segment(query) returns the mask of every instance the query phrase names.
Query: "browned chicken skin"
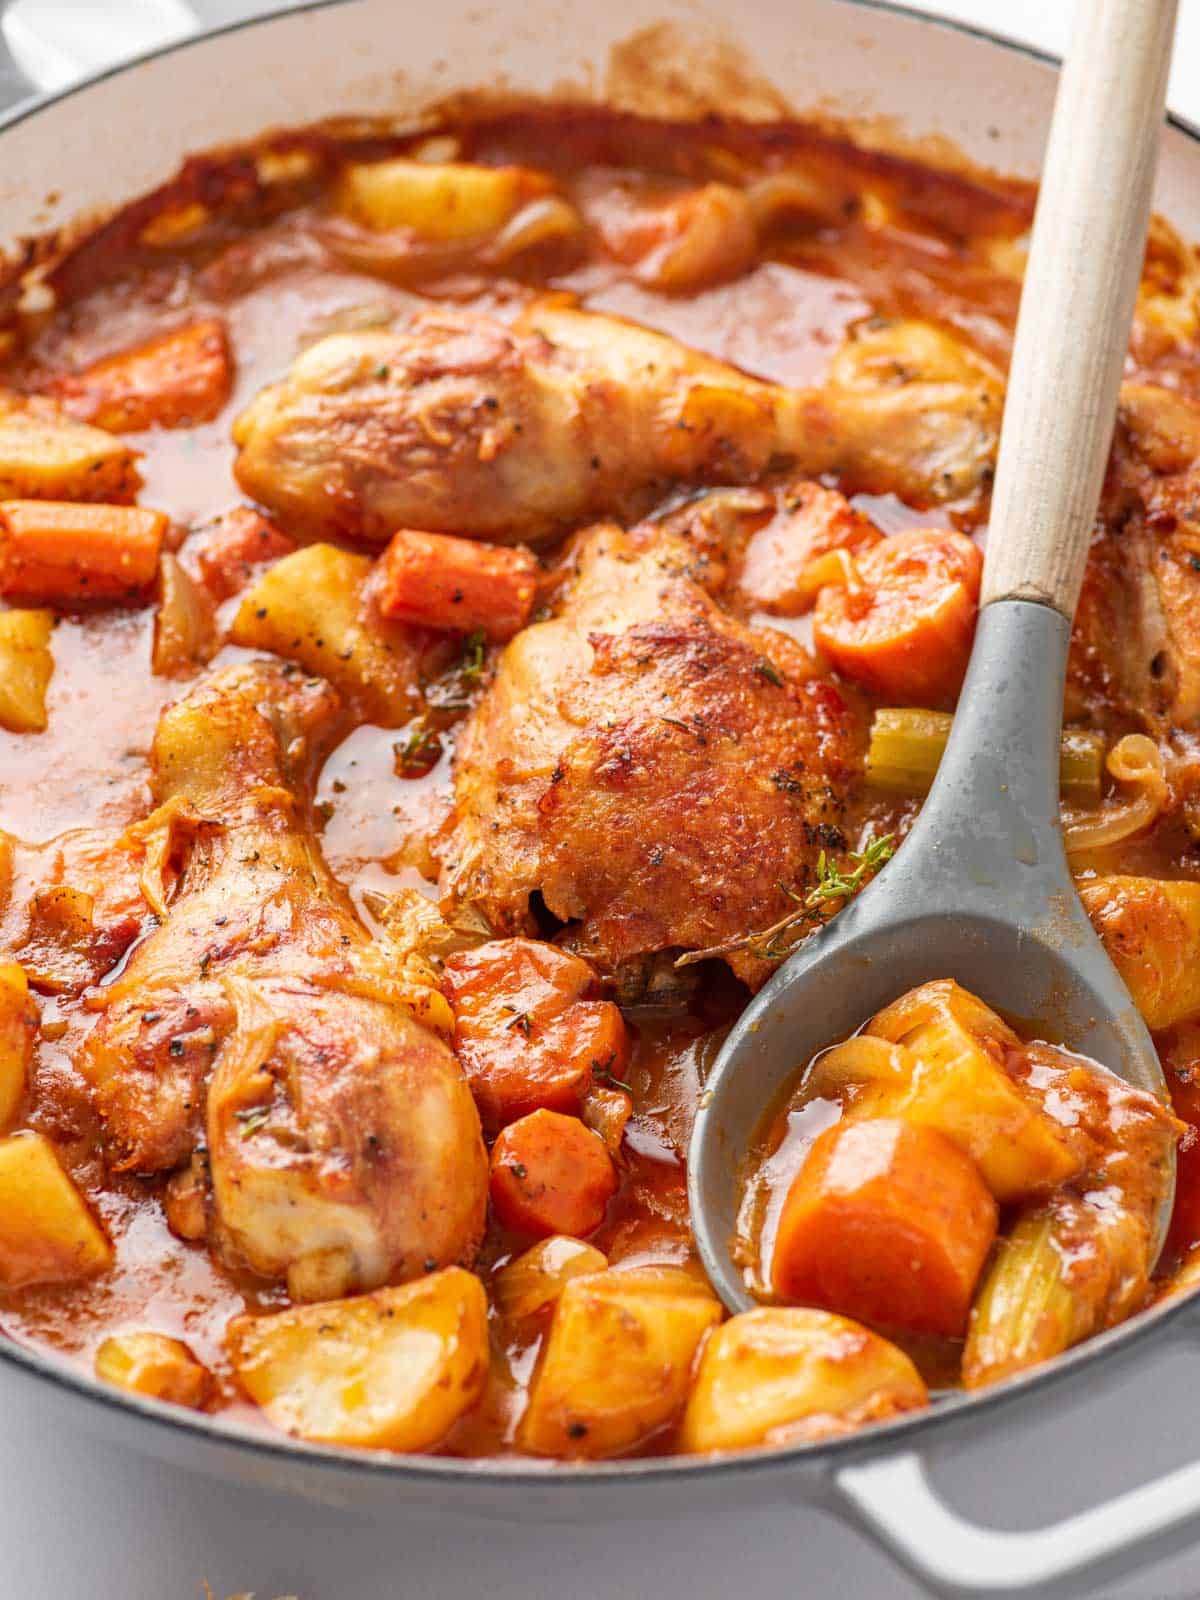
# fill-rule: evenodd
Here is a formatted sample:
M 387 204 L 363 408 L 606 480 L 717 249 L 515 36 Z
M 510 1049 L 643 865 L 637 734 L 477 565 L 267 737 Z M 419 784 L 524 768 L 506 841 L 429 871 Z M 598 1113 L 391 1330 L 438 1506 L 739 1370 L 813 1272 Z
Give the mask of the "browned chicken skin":
M 299 358 L 285 382 L 262 393 L 234 425 L 241 486 L 303 532 L 331 531 L 380 542 L 405 525 L 505 539 L 545 537 L 565 525 L 614 508 L 653 480 L 686 477 L 736 479 L 762 471 L 784 431 L 790 396 L 630 324 L 563 310 L 525 317 L 511 330 L 479 313 L 442 310 L 421 314 L 402 330 L 337 336 L 322 341 Z M 593 342 L 598 331 L 611 341 L 602 350 Z
M 445 1022 L 441 996 L 396 976 L 385 952 L 373 944 L 321 856 L 304 810 L 317 730 L 338 724 L 338 698 L 329 686 L 281 665 L 256 662 L 215 672 L 162 714 L 151 753 L 154 787 L 172 851 L 183 858 L 178 888 L 163 925 L 135 949 L 124 971 L 104 993 L 105 1008 L 80 1060 L 105 1121 L 110 1150 L 120 1166 L 140 1171 L 167 1171 L 207 1145 L 218 1238 L 227 1254 L 268 1276 L 287 1277 L 294 1297 L 322 1298 L 471 1258 L 483 1227 L 486 1168 L 478 1120 L 465 1079 L 449 1048 L 418 1017 Z
M 301 354 L 285 380 L 262 391 L 235 423 L 238 481 L 295 532 L 382 542 L 402 525 L 502 540 L 543 540 L 571 525 L 647 503 L 645 493 L 675 481 L 744 484 L 777 462 L 792 462 L 808 474 L 841 470 L 863 488 L 886 486 L 921 503 L 964 498 L 987 486 L 998 424 L 1001 388 L 992 370 L 950 336 L 922 323 L 869 324 L 839 353 L 823 390 L 794 390 L 754 379 L 666 336 L 613 317 L 547 305 L 526 309 L 511 329 L 477 311 L 426 311 L 398 329 L 331 336 Z
M 822 848 L 840 846 L 837 802 L 856 759 L 857 719 L 836 686 L 805 679 L 803 654 L 784 634 L 747 629 L 725 614 L 700 584 L 707 566 L 686 541 L 666 532 L 601 526 L 580 536 L 576 574 L 557 617 L 526 629 L 503 652 L 495 676 L 460 740 L 455 771 L 455 813 L 439 845 L 446 894 L 479 909 L 497 933 L 532 932 L 531 895 L 537 892 L 552 915 L 574 925 L 574 945 L 607 972 L 661 950 L 705 948 L 771 923 L 791 905 L 783 886 L 803 884 Z M 730 963 L 748 981 L 761 981 L 770 966 L 742 951 Z

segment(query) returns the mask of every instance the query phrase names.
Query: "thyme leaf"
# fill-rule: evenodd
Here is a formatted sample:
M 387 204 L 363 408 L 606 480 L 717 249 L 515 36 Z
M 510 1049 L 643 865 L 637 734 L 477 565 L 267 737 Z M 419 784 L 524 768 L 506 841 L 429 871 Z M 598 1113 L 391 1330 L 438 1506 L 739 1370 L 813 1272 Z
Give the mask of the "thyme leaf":
M 632 1085 L 626 1081 L 619 1078 L 606 1068 L 593 1071 L 594 1080 L 606 1086 L 625 1091 L 631 1095 L 633 1092 Z
M 421 723 L 410 733 L 405 741 L 394 746 L 395 770 L 400 777 L 422 776 L 435 764 L 441 753 L 441 746 L 437 731 Z
M 847 872 L 823 848 L 817 860 L 815 885 L 804 893 L 782 883 L 778 886 L 796 907 L 769 927 L 713 947 L 684 953 L 675 962 L 676 969 L 743 950 L 761 959 L 771 961 L 781 960 L 795 948 L 794 931 L 805 924 L 822 919 L 828 908 L 837 909 L 860 891 L 895 853 L 895 835 L 889 834 L 869 838 L 861 851 L 850 852 L 847 858 L 853 869 Z
M 476 629 L 466 636 L 458 669 L 461 679 L 468 684 L 477 683 L 482 677 L 484 671 L 486 654 L 486 636 L 483 629 Z
M 245 1139 L 250 1137 L 264 1126 L 271 1114 L 272 1106 L 257 1106 L 239 1109 L 235 1113 L 236 1119 L 241 1125 L 241 1137 Z
M 615 1076 L 612 1069 L 616 1056 L 616 1052 L 612 1051 L 602 1060 L 594 1057 L 591 1062 L 592 1077 L 595 1082 L 623 1090 L 632 1096 L 633 1092 L 631 1084 Z
M 754 664 L 755 673 L 769 683 L 777 687 L 783 687 L 785 680 L 773 662 L 765 655 L 759 657 Z
M 510 1019 L 505 1025 L 507 1030 L 519 1030 L 528 1039 L 532 1032 L 532 1018 L 528 1012 L 519 1010 L 511 1006 L 506 1006 L 505 1009 L 513 1013 Z

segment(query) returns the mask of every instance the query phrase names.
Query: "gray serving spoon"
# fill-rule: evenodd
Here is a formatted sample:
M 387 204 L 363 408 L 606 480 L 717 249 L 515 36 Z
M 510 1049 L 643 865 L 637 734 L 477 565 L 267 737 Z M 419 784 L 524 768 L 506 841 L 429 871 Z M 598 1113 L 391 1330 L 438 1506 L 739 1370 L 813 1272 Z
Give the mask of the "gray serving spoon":
M 711 1282 L 731 1310 L 754 1304 L 731 1253 L 746 1157 L 760 1135 L 764 1116 L 815 1052 L 858 1028 L 878 1008 L 922 981 L 951 976 L 1000 1011 L 1025 1019 L 1139 1087 L 1166 1097 L 1163 1075 L 1148 1032 L 1078 900 L 1063 845 L 1059 815 L 1059 749 L 1067 649 L 1114 424 L 1119 387 L 1144 250 L 1176 9 L 1176 0 L 1080 0 L 1073 49 L 1060 81 L 1030 248 L 1010 373 L 974 647 L 950 738 L 934 784 L 910 836 L 877 878 L 781 967 L 734 1026 L 707 1079 L 690 1146 L 688 1179 L 693 1229 Z M 1159 1220 L 1159 1246 L 1169 1219 L 1173 1183 Z

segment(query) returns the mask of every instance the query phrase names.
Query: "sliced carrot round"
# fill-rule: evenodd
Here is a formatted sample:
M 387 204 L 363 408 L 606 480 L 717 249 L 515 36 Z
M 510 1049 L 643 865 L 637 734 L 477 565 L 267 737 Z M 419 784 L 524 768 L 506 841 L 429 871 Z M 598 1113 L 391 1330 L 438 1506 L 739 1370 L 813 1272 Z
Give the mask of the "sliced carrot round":
M 509 1125 L 497 1138 L 491 1157 L 490 1193 L 494 1212 L 504 1226 L 539 1237 L 558 1233 L 581 1238 L 599 1226 L 618 1185 L 615 1168 L 602 1139 L 577 1118 L 542 1109 Z
M 973 637 L 983 559 L 973 542 L 952 530 L 921 529 L 893 535 L 866 553 L 858 563 L 859 584 L 852 586 L 827 586 L 818 597 L 814 620 L 814 639 L 838 671 L 874 692 L 902 704 L 934 706 L 953 699 L 961 685 Z

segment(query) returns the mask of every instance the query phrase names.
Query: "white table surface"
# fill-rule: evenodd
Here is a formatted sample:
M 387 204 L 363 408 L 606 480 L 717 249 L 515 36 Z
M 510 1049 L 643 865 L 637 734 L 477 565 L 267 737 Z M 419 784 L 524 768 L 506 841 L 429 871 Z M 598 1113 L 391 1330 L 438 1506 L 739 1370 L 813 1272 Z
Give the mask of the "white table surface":
M 35 1390 L 7 1390 L 0 1426 L 0 1600 L 200 1600 L 253 1595 L 256 1600 L 460 1600 L 479 1595 L 491 1600 L 641 1600 L 760 1600 L 781 1595 L 812 1600 L 908 1600 L 921 1592 L 850 1531 L 823 1514 L 768 1506 L 749 1515 L 577 1528 L 453 1525 L 367 1519 L 221 1484 L 117 1449 L 77 1426 L 48 1428 Z M 1192 1402 L 1200 1375 L 1200 1349 L 1148 1356 L 1145 1370 L 1104 1383 L 1103 1406 L 1096 1405 L 1098 1381 L 1090 1377 L 1021 1423 L 935 1464 L 935 1476 L 960 1510 L 1012 1528 L 1039 1524 L 1131 1486 L 1131 1473 L 1142 1480 L 1200 1454 L 1200 1407 Z M 967 20 L 1060 53 L 1066 43 L 1070 0 L 923 0 L 926 11 Z M 80 28 L 95 37 L 99 17 L 115 51 L 122 47 L 121 19 L 160 0 L 16 0 L 10 40 L 16 51 L 21 22 L 41 26 L 52 16 L 58 37 Z M 1096 1590 L 1106 1600 L 1195 1600 L 1200 1594 L 1200 1543 L 1195 1552 L 1158 1563 L 1137 1576 Z M 1200 0 L 1184 0 L 1171 104 L 1200 123 Z M 194 0 L 195 10 L 214 23 L 268 8 L 240 0 Z M 171 0 L 164 0 L 162 28 L 170 29 Z M 53 74 L 56 62 L 43 56 L 42 70 Z

